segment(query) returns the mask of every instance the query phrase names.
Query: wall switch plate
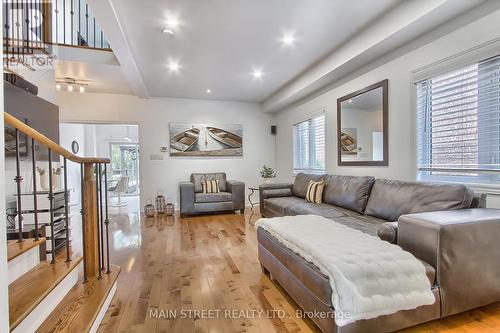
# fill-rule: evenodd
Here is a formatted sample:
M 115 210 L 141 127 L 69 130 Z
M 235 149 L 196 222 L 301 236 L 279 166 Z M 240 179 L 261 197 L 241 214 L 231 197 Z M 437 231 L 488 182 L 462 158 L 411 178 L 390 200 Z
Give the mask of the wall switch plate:
M 168 148 L 166 146 L 162 146 L 161 148 L 160 146 L 160 151 L 163 152 L 167 152 Z
M 161 160 L 165 159 L 163 157 L 163 155 L 159 154 L 151 154 L 150 156 L 150 160 Z

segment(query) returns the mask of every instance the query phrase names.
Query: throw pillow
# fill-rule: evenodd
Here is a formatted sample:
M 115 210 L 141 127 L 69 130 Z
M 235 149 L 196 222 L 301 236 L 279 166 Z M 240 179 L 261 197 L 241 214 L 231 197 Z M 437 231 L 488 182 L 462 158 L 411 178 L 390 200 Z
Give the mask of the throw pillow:
M 219 180 L 206 180 L 202 182 L 203 193 L 220 193 L 219 184 Z
M 324 181 L 318 181 L 318 182 L 311 180 L 309 183 L 305 198 L 306 202 L 315 203 L 320 204 L 318 203 L 322 203 L 322 197 L 324 186 Z

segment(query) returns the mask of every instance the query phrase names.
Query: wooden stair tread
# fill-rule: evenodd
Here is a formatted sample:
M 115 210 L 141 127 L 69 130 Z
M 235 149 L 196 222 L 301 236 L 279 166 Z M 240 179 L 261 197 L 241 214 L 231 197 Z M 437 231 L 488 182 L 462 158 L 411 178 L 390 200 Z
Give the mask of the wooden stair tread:
M 59 260 L 54 265 L 46 261 L 42 262 L 26 273 L 9 285 L 9 322 L 11 331 L 21 323 L 31 312 L 82 260 L 82 257 L 78 257 L 69 262 Z
M 8 261 L 10 261 L 25 252 L 26 252 L 34 247 L 43 243 L 46 241 L 45 237 L 39 237 L 39 241 L 38 239 L 36 242 L 34 238 L 28 238 L 23 240 L 25 241 L 21 242 L 18 242 L 18 240 L 8 240 L 7 243 L 7 247 Z
M 61 332 L 88 332 L 95 320 L 107 297 L 118 277 L 120 270 L 120 266 L 111 265 L 111 274 L 103 274 L 103 279 L 89 278 L 88 283 L 79 283 L 73 287 L 49 316 L 42 324 L 36 332 L 50 333 Z

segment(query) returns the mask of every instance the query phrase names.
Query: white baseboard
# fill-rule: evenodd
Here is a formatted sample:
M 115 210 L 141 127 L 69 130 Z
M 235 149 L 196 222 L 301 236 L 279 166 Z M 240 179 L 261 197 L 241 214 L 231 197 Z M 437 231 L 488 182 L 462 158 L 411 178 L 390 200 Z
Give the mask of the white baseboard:
M 35 332 L 62 300 L 73 286 L 78 282 L 79 271 L 83 264 L 81 263 L 76 267 L 52 290 L 35 308 L 11 333 L 30 333 Z
M 105 315 L 106 311 L 107 311 L 116 291 L 117 287 L 117 282 L 116 280 L 114 284 L 113 284 L 112 288 L 108 294 L 105 301 L 98 314 L 89 332 L 90 333 L 96 333 Z
M 40 263 L 40 250 L 39 245 L 37 245 L 13 259 L 8 262 L 8 283 L 10 284 L 19 278 L 19 277 L 32 269 Z

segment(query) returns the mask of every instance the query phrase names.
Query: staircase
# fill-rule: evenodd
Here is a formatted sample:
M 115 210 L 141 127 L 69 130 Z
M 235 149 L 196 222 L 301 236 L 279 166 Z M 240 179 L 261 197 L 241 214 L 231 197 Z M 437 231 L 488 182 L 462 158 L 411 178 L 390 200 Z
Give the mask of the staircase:
M 107 188 L 107 165 L 110 159 L 98 158 L 84 158 L 76 156 L 9 114 L 4 113 L 5 126 L 15 129 L 15 156 L 17 173 L 15 179 L 17 187 L 15 239 L 9 240 L 7 244 L 9 285 L 9 326 L 11 332 L 27 333 L 32 332 L 96 332 L 112 299 L 117 287 L 117 279 L 121 268 L 110 263 L 108 230 L 109 226 Z M 48 210 L 51 221 L 46 225 L 39 223 L 37 202 L 43 192 L 39 191 L 36 177 L 37 153 L 46 148 L 48 159 L 49 171 L 57 162 L 51 157 L 55 154 L 60 156 L 63 173 L 64 201 L 62 205 L 54 200 L 53 175 L 49 172 Z M 72 241 L 70 246 L 67 169 L 67 163 L 79 163 L 81 172 L 81 235 L 72 235 Z M 24 144 L 29 143 L 31 165 L 33 174 L 31 187 L 33 191 L 32 195 L 21 195 L 21 185 L 24 180 L 20 171 L 20 158 L 21 134 L 25 137 Z M 25 206 L 34 207 L 34 225 L 29 228 L 23 224 L 23 215 L 26 211 Z M 55 211 L 64 211 L 63 217 L 57 223 L 63 222 L 64 232 L 54 235 Z M 57 245 L 61 235 L 66 237 L 64 247 Z M 34 237 L 26 238 L 26 229 L 34 230 Z M 50 230 L 50 234 L 45 235 L 45 230 Z M 77 248 L 77 243 L 81 243 L 81 249 Z M 56 254 L 57 247 L 62 249 Z

